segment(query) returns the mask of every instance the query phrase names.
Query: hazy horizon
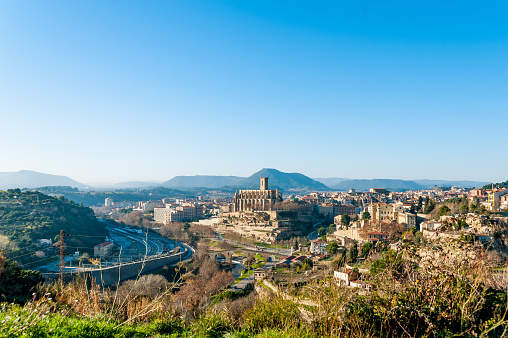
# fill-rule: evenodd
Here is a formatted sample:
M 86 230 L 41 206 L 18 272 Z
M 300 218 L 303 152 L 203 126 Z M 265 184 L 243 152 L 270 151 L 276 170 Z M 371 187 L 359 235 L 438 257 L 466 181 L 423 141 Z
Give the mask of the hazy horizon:
M 5 52 L 0 55 L 0 115 L 2 123 L 0 173 L 27 170 L 66 176 L 83 183 L 110 184 L 132 181 L 165 181 L 179 175 L 249 176 L 262 168 L 275 168 L 284 172 L 298 172 L 313 178 L 342 177 L 356 179 L 394 178 L 407 180 L 424 179 L 500 182 L 507 180 L 506 127 L 508 123 L 508 47 L 507 2 L 480 4 L 473 2 L 365 2 L 357 3 L 286 1 L 227 2 L 223 1 L 65 1 L 0 1 L 0 42 Z
M 92 187 L 100 188 L 107 187 L 112 187 L 119 184 L 126 183 L 140 182 L 141 183 L 154 183 L 154 185 L 168 181 L 177 176 L 227 176 L 248 177 L 260 170 L 256 170 L 249 174 L 244 176 L 236 175 L 210 175 L 206 174 L 186 175 L 176 175 L 162 180 L 140 179 L 136 179 L 124 181 L 80 181 L 80 180 L 68 175 L 57 175 L 67 177 L 87 186 Z M 432 181 L 436 180 L 445 181 L 465 181 L 493 183 L 499 183 L 497 182 L 483 180 L 457 179 L 435 179 L 421 178 L 403 179 L 395 177 L 376 177 L 372 178 L 358 177 L 340 177 L 336 176 L 324 177 L 315 177 L 309 176 L 304 173 L 299 173 L 316 180 L 323 179 L 340 178 L 346 180 L 361 180 L 390 179 L 397 180 L 397 179 L 409 181 L 431 180 Z M 31 171 L 44 174 L 56 175 L 56 174 L 48 172 L 38 172 L 33 170 L 23 169 L 22 171 Z M 268 168 L 271 169 L 279 170 L 275 168 Z M 290 173 L 295 173 L 293 172 L 287 172 Z

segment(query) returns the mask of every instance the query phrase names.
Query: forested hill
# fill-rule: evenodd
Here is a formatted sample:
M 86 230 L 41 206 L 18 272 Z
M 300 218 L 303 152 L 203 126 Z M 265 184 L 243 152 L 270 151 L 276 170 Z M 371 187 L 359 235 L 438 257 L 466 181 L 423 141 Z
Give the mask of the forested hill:
M 22 192 L 18 189 L 0 191 L 0 249 L 3 249 L 7 257 L 17 261 L 22 264 L 38 261 L 43 264 L 45 259 L 54 255 L 55 248 L 39 246 L 39 239 L 51 239 L 54 243 L 58 238 L 61 229 L 71 236 L 66 238 L 66 253 L 74 253 L 78 248 L 80 252 L 93 252 L 93 246 L 104 241 L 107 233 L 104 224 L 98 221 L 90 208 L 81 206 L 62 197 L 56 198 L 34 191 L 28 191 Z
M 507 181 L 499 183 L 497 183 L 493 184 L 494 188 L 499 188 L 497 189 L 504 188 L 508 188 L 508 179 Z M 490 189 L 492 188 L 492 184 L 488 184 L 484 186 L 483 185 L 483 189 Z
M 81 203 L 86 206 L 104 205 L 105 198 L 110 197 L 116 202 L 127 201 L 132 202 L 154 200 L 160 200 L 164 198 L 195 198 L 199 195 L 207 193 L 199 190 L 187 192 L 174 189 L 159 187 L 140 189 L 123 189 L 111 191 L 80 191 L 71 187 L 53 186 L 39 187 L 35 190 L 48 194 L 58 194 L 62 195 L 67 199 L 71 200 L 77 203 Z

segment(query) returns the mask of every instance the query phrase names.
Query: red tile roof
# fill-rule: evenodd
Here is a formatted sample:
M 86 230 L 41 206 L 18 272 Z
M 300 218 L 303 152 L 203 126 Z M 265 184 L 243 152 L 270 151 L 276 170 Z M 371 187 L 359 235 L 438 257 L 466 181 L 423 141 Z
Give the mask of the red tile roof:
M 114 243 L 107 241 L 105 242 L 104 242 L 95 246 L 99 247 L 104 247 L 110 245 L 111 245 Z
M 388 233 L 386 232 L 372 231 L 373 232 L 369 232 L 366 234 L 371 235 L 388 235 Z

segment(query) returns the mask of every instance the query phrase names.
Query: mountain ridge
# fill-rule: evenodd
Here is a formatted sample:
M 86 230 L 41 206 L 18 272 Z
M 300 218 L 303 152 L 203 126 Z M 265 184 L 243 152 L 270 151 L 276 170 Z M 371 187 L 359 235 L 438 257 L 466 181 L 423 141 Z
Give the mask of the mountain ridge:
M 206 188 L 220 188 L 232 185 L 236 182 L 241 181 L 244 177 L 232 176 L 225 176 L 203 175 L 185 176 L 179 175 L 181 176 L 176 176 L 171 179 L 160 184 L 160 186 L 164 187 L 173 188 L 179 187 L 180 188 L 184 187 L 187 188 L 197 188 L 201 187 Z
M 361 191 L 367 191 L 371 188 L 377 188 L 386 189 L 391 191 L 421 190 L 425 188 L 413 181 L 402 180 L 396 179 L 356 179 L 354 180 L 342 181 L 335 185 L 331 186 L 332 189 L 340 190 L 344 190 L 355 189 Z
M 35 188 L 43 186 L 69 186 L 82 189 L 87 187 L 87 186 L 66 176 L 42 173 L 29 170 L 21 170 L 17 172 L 0 172 L 0 190 L 4 190 L 18 188 Z
M 320 190 L 327 191 L 331 189 L 322 183 L 300 173 L 287 173 L 271 168 L 264 168 L 259 171 L 246 178 L 237 184 L 237 187 L 258 189 L 259 187 L 261 177 L 268 177 L 269 181 L 269 189 L 277 189 L 287 191 L 305 190 L 309 191 L 314 190 Z

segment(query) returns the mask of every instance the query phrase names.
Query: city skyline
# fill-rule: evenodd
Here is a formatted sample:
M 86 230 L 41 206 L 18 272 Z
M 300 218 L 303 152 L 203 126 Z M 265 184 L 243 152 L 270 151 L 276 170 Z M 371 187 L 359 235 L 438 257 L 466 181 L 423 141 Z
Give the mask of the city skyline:
M 0 115 L 2 124 L 0 173 L 28 170 L 66 176 L 84 183 L 113 183 L 129 181 L 164 181 L 179 175 L 221 175 L 248 176 L 262 168 L 275 168 L 284 172 L 297 172 L 312 177 L 466 180 L 500 182 L 506 181 L 505 126 L 508 121 L 508 30 L 504 18 L 508 5 L 500 1 L 480 6 L 472 2 L 378 3 L 367 1 L 360 3 L 321 2 L 315 5 L 297 1 L 232 3 L 224 1 L 168 2 L 123 2 L 5 1 L 0 4 L 0 41 L 7 52 L 0 55 Z

